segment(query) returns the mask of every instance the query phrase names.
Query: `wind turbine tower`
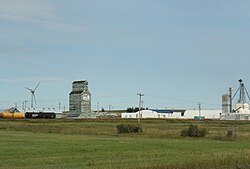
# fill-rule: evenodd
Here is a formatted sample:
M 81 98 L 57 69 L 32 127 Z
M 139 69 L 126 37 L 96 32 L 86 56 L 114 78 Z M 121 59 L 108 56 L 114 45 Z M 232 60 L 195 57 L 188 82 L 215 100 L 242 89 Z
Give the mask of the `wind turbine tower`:
M 35 103 L 36 106 L 35 90 L 36 91 L 41 82 L 40 81 L 34 89 L 31 89 L 27 87 L 24 87 L 31 92 L 31 108 L 35 108 L 34 107 L 33 103 Z

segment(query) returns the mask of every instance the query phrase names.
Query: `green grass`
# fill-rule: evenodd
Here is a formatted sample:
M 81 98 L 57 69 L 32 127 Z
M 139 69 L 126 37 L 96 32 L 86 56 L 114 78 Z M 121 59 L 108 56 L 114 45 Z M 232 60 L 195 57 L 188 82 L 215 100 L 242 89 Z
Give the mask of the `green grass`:
M 116 125 L 123 123 L 137 123 L 136 120 L 0 120 L 0 168 L 76 168 L 113 169 L 117 168 L 132 169 L 134 168 L 139 169 L 155 169 L 175 169 L 198 169 L 202 168 L 207 169 L 213 168 L 218 169 L 250 169 L 250 122 L 239 122 L 207 121 L 203 122 L 180 120 L 143 120 L 140 125 L 143 129 L 143 134 L 116 134 Z M 208 128 L 210 134 L 205 138 L 184 138 L 180 136 L 180 131 L 184 128 L 191 124 L 196 124 L 200 126 Z M 226 133 L 231 126 L 236 126 L 237 130 L 237 138 L 227 138 Z

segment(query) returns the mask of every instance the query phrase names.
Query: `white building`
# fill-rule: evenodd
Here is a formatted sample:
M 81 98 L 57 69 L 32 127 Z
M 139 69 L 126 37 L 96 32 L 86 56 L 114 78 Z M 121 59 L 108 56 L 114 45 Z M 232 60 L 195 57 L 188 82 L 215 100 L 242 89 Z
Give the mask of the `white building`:
M 187 110 L 185 111 L 185 115 L 183 115 L 187 118 L 192 119 L 200 119 L 198 118 L 207 119 L 218 119 L 220 118 L 221 110 L 214 110 L 204 109 L 203 111 L 203 109 L 199 111 L 200 110 L 193 109 L 195 110 Z
M 200 110 L 202 111 L 196 110 L 175 110 L 165 109 L 161 109 L 159 110 L 141 110 L 140 113 L 140 117 L 143 118 L 164 118 L 185 119 L 199 119 L 201 115 L 202 120 L 203 119 L 219 119 L 221 111 L 222 110 Z M 121 118 L 138 118 L 139 116 L 139 112 L 130 113 L 126 112 L 121 114 Z
M 221 120 L 250 120 L 250 112 L 249 105 L 245 103 L 243 104 L 241 104 L 237 103 L 236 106 L 236 110 L 234 110 L 234 111 L 230 113 L 229 112 L 225 113 L 222 113 L 220 117 Z
M 185 110 L 179 110 L 173 111 L 175 110 L 171 110 L 165 109 L 167 110 L 162 109 L 160 110 L 141 110 L 140 113 L 140 117 L 143 118 L 185 118 L 182 115 Z M 121 114 L 121 118 L 138 118 L 139 116 L 139 110 L 138 112 L 134 112 L 132 113 L 128 112 L 124 113 Z

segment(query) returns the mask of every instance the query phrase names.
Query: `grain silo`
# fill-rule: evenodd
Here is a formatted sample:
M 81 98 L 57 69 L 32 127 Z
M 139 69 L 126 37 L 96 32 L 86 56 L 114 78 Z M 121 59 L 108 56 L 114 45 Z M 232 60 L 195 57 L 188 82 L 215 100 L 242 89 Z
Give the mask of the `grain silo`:
M 231 100 L 230 102 L 231 98 L 230 94 L 224 94 L 226 95 L 222 95 L 222 113 L 229 113 L 231 110 Z
M 86 80 L 82 80 L 80 81 L 74 81 L 72 84 L 72 90 L 69 95 L 69 117 L 73 117 L 90 118 L 96 118 L 91 110 L 91 95 L 88 88 L 88 83 Z

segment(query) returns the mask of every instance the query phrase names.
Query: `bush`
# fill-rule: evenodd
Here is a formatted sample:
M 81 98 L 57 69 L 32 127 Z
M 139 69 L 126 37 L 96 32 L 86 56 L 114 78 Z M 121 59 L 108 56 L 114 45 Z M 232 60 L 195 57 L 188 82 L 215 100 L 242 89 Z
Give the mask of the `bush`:
M 130 124 L 120 124 L 116 126 L 117 128 L 117 132 L 118 134 L 125 133 L 142 133 L 142 128 L 139 126 L 134 125 Z
M 201 128 L 199 129 L 197 125 L 190 125 L 187 129 L 183 129 L 181 132 L 181 136 L 188 137 L 186 136 L 193 137 L 205 137 L 208 133 L 207 129 L 205 128 Z
M 227 133 L 227 137 L 230 138 L 236 138 L 237 137 L 237 133 L 235 128 L 232 128 L 228 130 Z

